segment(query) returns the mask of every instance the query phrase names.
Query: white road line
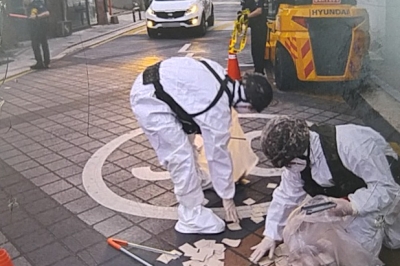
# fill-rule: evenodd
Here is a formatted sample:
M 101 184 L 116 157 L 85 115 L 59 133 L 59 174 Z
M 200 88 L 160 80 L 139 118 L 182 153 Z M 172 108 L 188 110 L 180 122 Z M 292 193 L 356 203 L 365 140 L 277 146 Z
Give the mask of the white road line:
M 179 53 L 187 53 L 187 51 L 191 45 L 191 43 L 188 43 L 184 45 L 178 52 Z
M 185 57 L 193 57 L 195 53 L 189 53 L 185 55 L 187 56 Z

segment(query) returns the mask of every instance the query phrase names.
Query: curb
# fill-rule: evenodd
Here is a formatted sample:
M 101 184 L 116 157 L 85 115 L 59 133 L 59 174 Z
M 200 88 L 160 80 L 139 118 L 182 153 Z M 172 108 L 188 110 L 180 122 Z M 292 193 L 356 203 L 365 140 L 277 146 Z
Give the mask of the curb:
M 388 85 L 391 89 L 391 92 L 399 93 L 377 76 L 373 75 L 370 80 L 370 87 L 361 91 L 345 92 L 343 98 L 357 114 L 366 124 L 368 126 L 372 128 L 381 134 L 387 141 L 400 143 L 400 116 L 398 115 L 400 112 L 400 102 L 395 99 L 396 98 L 386 91 Z
M 145 25 L 145 21 L 140 21 L 133 24 L 128 25 L 102 34 L 80 42 L 71 45 L 55 56 L 50 59 L 53 61 L 57 61 L 68 55 L 85 49 L 89 47 L 116 37 L 122 35 L 127 32 Z M 23 67 L 11 72 L 10 75 L 7 75 L 5 82 L 11 80 L 29 73 L 34 71 L 27 67 Z M 2 83 L 5 79 L 3 77 L 0 81 Z

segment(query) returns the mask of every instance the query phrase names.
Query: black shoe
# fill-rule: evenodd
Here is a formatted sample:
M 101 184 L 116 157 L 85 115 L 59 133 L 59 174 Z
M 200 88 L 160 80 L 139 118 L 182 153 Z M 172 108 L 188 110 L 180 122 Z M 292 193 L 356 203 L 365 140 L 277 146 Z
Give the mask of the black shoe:
M 49 69 L 50 68 L 50 64 L 44 64 L 44 69 Z
M 46 67 L 42 64 L 38 63 L 30 67 L 32 70 L 46 69 L 44 68 Z

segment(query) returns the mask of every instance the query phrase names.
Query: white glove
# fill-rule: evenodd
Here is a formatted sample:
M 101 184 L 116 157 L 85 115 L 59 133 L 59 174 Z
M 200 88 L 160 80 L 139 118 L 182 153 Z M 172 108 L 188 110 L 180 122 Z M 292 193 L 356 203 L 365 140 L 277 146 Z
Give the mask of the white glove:
M 344 199 L 336 198 L 329 198 L 329 201 L 331 201 L 337 204 L 338 205 L 334 208 L 328 210 L 329 214 L 331 214 L 332 216 L 345 217 L 343 216 L 353 215 L 357 215 L 358 213 L 357 211 L 352 204 L 352 203 Z
M 235 223 L 239 223 L 239 219 L 236 207 L 234 202 L 233 199 L 223 199 L 223 206 L 225 210 L 226 213 L 225 218 L 226 221 L 231 221 Z
M 269 250 L 269 259 L 272 259 L 276 246 L 276 241 L 266 236 L 265 236 L 261 242 L 257 245 L 252 247 L 251 250 L 254 250 L 249 259 L 254 263 L 258 263 L 259 260 L 263 257 L 265 253 Z

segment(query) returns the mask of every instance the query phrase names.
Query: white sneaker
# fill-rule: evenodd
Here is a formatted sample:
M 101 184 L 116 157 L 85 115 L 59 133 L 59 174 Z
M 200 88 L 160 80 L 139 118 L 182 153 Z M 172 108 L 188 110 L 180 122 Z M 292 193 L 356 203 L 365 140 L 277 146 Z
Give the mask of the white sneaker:
M 217 234 L 225 231 L 225 222 L 215 214 L 214 214 L 212 210 L 204 207 L 200 205 L 193 208 L 187 208 L 180 204 L 178 208 L 178 215 L 179 219 L 175 226 L 175 230 L 180 233 L 187 234 Z

